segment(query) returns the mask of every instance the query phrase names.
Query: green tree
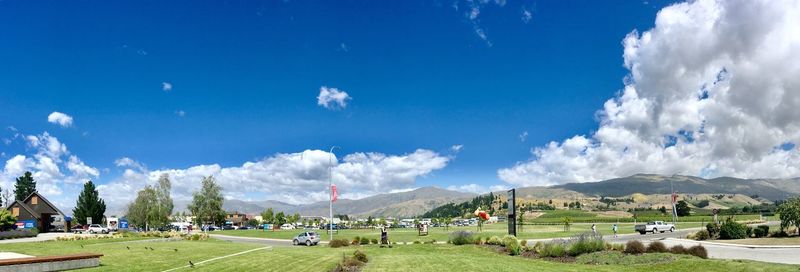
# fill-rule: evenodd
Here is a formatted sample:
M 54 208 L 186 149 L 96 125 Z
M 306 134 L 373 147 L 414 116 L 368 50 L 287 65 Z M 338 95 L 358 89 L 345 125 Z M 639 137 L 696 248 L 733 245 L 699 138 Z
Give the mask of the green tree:
M 99 193 L 92 181 L 88 181 L 84 184 L 84 188 L 78 197 L 76 206 L 73 210 L 73 214 L 76 220 L 80 224 L 87 224 L 87 217 L 92 217 L 92 222 L 96 224 L 101 222 L 104 217 L 104 214 L 106 210 L 106 206 L 103 199 L 99 197 Z
M 795 197 L 789 199 L 780 205 L 777 210 L 779 214 L 781 221 L 781 230 L 788 228 L 790 226 L 795 226 L 798 230 L 798 234 L 800 234 L 800 197 Z
M 259 222 L 258 221 L 258 220 L 253 219 L 249 219 L 247 222 L 247 226 L 257 226 Z
M 284 213 L 285 212 L 278 212 L 275 216 L 275 220 L 274 220 L 276 225 L 282 225 L 286 223 L 286 219 L 287 219 Z
M 519 212 L 517 220 L 517 228 L 519 232 L 522 232 L 524 227 L 524 212 Z
M 11 212 L 3 208 L 0 208 L 0 231 L 5 231 L 11 229 L 12 226 L 16 223 L 16 219 Z
M 23 176 L 17 178 L 15 186 L 15 199 L 21 201 L 31 194 L 36 191 L 36 183 L 32 176 L 32 172 L 26 171 Z
M 266 210 L 261 213 L 263 223 L 270 224 L 274 224 L 274 213 L 273 208 L 267 208 Z
M 676 207 L 676 212 L 677 216 L 689 216 L 691 211 L 691 209 L 686 201 L 682 200 L 681 200 L 679 201 L 678 201 L 675 207 Z
M 200 191 L 194 192 L 192 201 L 188 206 L 188 208 L 201 224 L 210 223 L 215 224 L 224 220 L 225 212 L 222 207 L 223 203 L 222 188 L 216 182 L 213 176 L 209 176 L 204 178 L 203 178 Z
M 156 212 L 153 223 L 159 226 L 164 226 L 169 224 L 169 216 L 172 212 L 174 208 L 173 200 L 171 198 L 171 182 L 167 173 L 165 173 L 160 176 L 155 188 L 156 196 L 158 202 Z
M 138 227 L 142 227 L 146 230 L 149 229 L 150 225 L 153 221 L 153 217 L 157 214 L 156 209 L 158 201 L 156 191 L 153 187 L 149 185 L 137 192 L 137 197 L 133 202 L 129 204 L 127 214 L 126 216 L 131 224 Z
M 569 218 L 568 216 L 566 217 L 562 217 L 562 222 L 564 226 L 564 231 L 569 231 L 570 229 L 571 224 L 572 220 L 570 216 Z
M 666 213 L 667 210 L 665 206 L 661 206 L 658 210 L 663 214 L 667 214 Z
M 301 218 L 301 215 L 298 213 L 296 213 L 292 215 L 292 220 L 291 218 L 290 223 L 294 224 L 299 222 Z

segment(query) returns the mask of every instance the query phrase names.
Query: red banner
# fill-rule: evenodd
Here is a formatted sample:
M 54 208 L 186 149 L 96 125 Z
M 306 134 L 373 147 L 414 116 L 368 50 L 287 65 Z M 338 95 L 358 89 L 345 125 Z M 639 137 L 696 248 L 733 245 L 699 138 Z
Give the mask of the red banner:
M 331 187 L 332 194 L 332 198 L 331 201 L 334 202 L 337 200 L 338 196 L 338 194 L 337 189 L 335 184 L 334 183 Z

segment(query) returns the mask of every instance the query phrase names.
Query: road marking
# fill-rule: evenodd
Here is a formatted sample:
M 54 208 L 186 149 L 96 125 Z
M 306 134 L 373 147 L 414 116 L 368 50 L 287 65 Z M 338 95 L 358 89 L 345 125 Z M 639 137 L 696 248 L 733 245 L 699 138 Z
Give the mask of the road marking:
M 265 246 L 267 247 L 263 247 L 244 251 L 236 253 L 218 257 L 194 263 L 194 266 L 198 266 L 203 264 L 206 263 L 222 259 L 236 256 L 241 255 L 260 250 L 269 249 L 273 248 L 270 246 Z M 178 267 L 162 271 L 163 272 L 168 272 L 191 267 L 191 265 L 186 265 L 184 266 Z

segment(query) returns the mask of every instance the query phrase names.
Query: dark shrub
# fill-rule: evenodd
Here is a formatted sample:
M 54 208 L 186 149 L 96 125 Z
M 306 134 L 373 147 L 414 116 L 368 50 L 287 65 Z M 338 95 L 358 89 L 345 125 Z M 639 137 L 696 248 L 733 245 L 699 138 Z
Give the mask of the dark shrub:
M 602 236 L 589 233 L 584 233 L 570 238 L 568 251 L 569 255 L 573 256 L 577 256 L 583 254 L 601 251 L 605 250 L 605 243 L 602 239 Z
M 770 237 L 781 238 L 782 238 L 790 236 L 783 230 L 778 230 L 780 231 L 775 231 L 770 234 Z
M 378 240 L 377 238 L 373 238 L 370 240 L 372 244 L 378 244 Z
M 332 271 L 337 272 L 356 272 L 361 271 L 361 267 L 365 265 L 364 263 L 354 258 L 353 258 L 347 257 L 349 258 L 346 258 L 333 269 Z
M 627 241 L 624 252 L 630 254 L 642 254 L 646 252 L 646 248 L 645 247 L 640 241 L 636 240 Z
M 357 260 L 362 261 L 360 262 L 366 263 L 369 261 L 368 258 L 365 253 L 362 252 L 358 250 L 357 250 L 353 253 L 353 257 Z
M 715 239 L 718 237 L 720 230 L 720 225 L 715 223 L 709 223 L 706 225 L 706 229 L 709 236 L 709 239 Z
M 647 246 L 646 251 L 649 253 L 662 253 L 667 252 L 669 251 L 665 245 L 661 242 L 659 241 L 655 241 L 653 242 L 652 242 Z
M 0 232 L 0 240 L 7 239 L 25 238 L 30 237 L 35 237 L 38 235 L 37 234 L 30 230 L 24 229 L 16 229 L 18 230 L 14 230 L 4 231 Z
M 464 230 L 460 231 L 456 231 L 450 234 L 450 242 L 455 245 L 463 245 L 470 244 L 474 243 L 473 233 L 468 231 L 462 231 Z
M 743 224 L 734 221 L 730 218 L 725 221 L 720 228 L 719 237 L 721 239 L 742 239 L 747 238 L 747 227 Z
M 360 238 L 361 237 L 358 236 L 354 237 L 351 243 L 353 245 L 359 245 L 360 243 Z
M 752 237 L 753 235 L 753 229 L 752 227 L 746 226 L 746 237 Z
M 349 245 L 349 241 L 345 239 L 335 239 L 330 242 L 329 246 L 333 248 L 345 247 Z
M 768 236 L 769 232 L 769 226 L 765 225 L 759 225 L 758 227 L 753 230 L 753 233 L 756 238 L 760 238 Z
M 706 230 L 701 230 L 694 234 L 694 235 L 692 238 L 696 240 L 707 240 L 711 238 L 709 232 Z
M 677 254 L 687 254 L 687 249 L 681 245 L 674 245 L 669 251 L 670 253 Z
M 708 254 L 706 249 L 702 246 L 700 245 L 696 245 L 687 249 L 687 253 L 690 255 L 696 256 L 701 258 L 706 259 L 708 258 Z
M 360 242 L 361 245 L 368 245 L 370 242 L 369 238 L 365 237 L 361 237 Z

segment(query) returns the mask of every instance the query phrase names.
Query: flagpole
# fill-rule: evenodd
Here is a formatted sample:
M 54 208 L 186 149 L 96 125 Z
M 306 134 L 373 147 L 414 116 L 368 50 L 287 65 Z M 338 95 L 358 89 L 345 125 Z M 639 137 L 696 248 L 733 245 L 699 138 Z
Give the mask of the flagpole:
M 330 192 L 329 197 L 329 225 L 328 230 L 330 234 L 329 237 L 329 242 L 333 240 L 333 228 L 332 230 L 333 220 L 332 206 L 333 200 L 333 187 L 332 180 L 333 182 L 332 167 L 332 160 L 333 152 L 334 148 L 339 148 L 336 146 L 332 146 L 329 152 L 329 188 Z

